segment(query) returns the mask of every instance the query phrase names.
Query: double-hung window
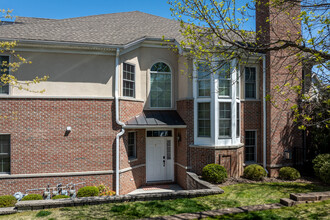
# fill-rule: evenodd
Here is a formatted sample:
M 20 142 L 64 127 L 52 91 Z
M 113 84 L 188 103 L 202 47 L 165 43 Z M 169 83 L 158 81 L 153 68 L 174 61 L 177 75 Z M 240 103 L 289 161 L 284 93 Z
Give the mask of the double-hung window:
M 240 103 L 236 103 L 237 107 L 236 108 L 236 137 L 239 137 L 240 135 Z
M 245 162 L 256 162 L 256 131 L 245 131 Z
M 221 61 L 219 64 L 218 77 L 218 93 L 220 97 L 230 97 L 231 95 L 231 85 L 232 87 L 231 76 L 230 63 Z
M 245 67 L 245 98 L 248 99 L 255 99 L 256 97 L 256 68 L 254 67 Z
M 210 75 L 211 73 L 207 65 L 205 64 L 199 64 L 198 67 L 198 96 L 201 97 L 209 97 L 210 95 L 210 85 L 211 87 L 210 80 Z
M 129 159 L 135 159 L 136 157 L 136 132 L 128 132 L 128 147 L 127 152 L 128 150 L 128 155 Z
M 198 137 L 210 137 L 211 135 L 211 129 L 210 110 L 210 103 L 203 103 L 199 102 L 198 105 Z
M 123 96 L 130 97 L 135 97 L 135 66 L 125 63 L 123 63 Z
M 231 121 L 231 116 L 232 118 L 231 109 L 231 103 L 227 102 L 220 102 L 219 105 L 219 137 L 222 138 L 231 138 L 231 126 L 232 128 Z
M 9 60 L 9 56 L 0 56 L 0 76 L 2 76 L 4 74 L 9 74 L 9 66 L 8 68 Z M 9 94 L 9 86 L 8 84 L 4 84 L 4 82 L 0 81 L 0 94 Z
M 10 135 L 1 135 L 0 133 L 0 174 L 6 173 L 10 173 Z

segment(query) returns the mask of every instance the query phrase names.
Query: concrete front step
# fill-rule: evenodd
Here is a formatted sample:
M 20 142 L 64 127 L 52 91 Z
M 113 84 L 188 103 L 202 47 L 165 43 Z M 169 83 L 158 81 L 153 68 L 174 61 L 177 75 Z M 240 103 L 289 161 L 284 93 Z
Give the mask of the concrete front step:
M 17 212 L 17 208 L 16 210 L 15 207 L 7 207 L 5 208 L 0 208 L 0 215 L 6 215 L 13 214 Z
M 302 193 L 294 193 L 290 194 L 290 199 L 296 201 L 320 201 L 330 199 L 330 191 L 325 191 L 327 192 L 320 192 Z

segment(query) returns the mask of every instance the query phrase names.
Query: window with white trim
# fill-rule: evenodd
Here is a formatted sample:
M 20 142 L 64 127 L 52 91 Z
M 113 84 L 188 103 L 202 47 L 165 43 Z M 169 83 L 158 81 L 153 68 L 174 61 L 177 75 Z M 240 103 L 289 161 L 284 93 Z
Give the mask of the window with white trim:
M 231 103 L 227 102 L 220 102 L 219 105 L 219 138 L 231 138 L 231 126 L 232 128 L 231 119 L 232 116 L 231 111 Z
M 123 63 L 123 96 L 130 97 L 135 97 L 135 67 L 134 65 L 126 64 L 128 63 Z
M 128 150 L 127 148 L 128 154 L 128 158 L 131 159 L 135 159 L 137 157 L 136 154 L 136 132 L 128 132 Z
M 230 63 L 221 61 L 219 65 L 218 76 L 218 93 L 220 97 L 230 97 L 231 95 L 232 80 L 231 79 L 231 72 Z
M 4 74 L 9 74 L 9 66 L 8 68 L 9 61 L 9 56 L 0 56 L 0 76 L 2 76 Z M 1 80 L 0 83 L 0 94 L 9 94 L 9 86 L 8 84 L 4 84 Z
M 248 99 L 256 99 L 256 67 L 245 67 L 245 98 Z
M 210 74 L 211 74 L 209 69 L 207 65 L 205 64 L 199 64 L 198 67 L 198 96 L 201 97 L 210 97 L 210 85 L 211 87 L 210 80 Z
M 198 103 L 198 137 L 210 137 L 211 135 L 211 129 L 210 110 L 210 103 L 200 103 L 202 102 Z
M 150 76 L 150 107 L 157 108 L 169 108 L 171 107 L 172 97 L 171 99 L 172 93 L 172 75 L 170 67 L 164 63 L 160 62 L 158 62 L 151 67 Z
M 0 174 L 6 173 L 10 173 L 10 135 L 1 135 L 0 133 Z
M 256 162 L 256 131 L 245 131 L 245 162 Z

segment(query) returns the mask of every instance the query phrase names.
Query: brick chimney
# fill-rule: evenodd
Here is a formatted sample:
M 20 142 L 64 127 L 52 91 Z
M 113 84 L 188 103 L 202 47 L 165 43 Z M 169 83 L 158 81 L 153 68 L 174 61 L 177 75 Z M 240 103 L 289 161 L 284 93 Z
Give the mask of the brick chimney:
M 266 105 L 267 113 L 267 168 L 270 172 L 270 176 L 277 176 L 279 168 L 283 166 L 291 165 L 296 162 L 292 156 L 303 153 L 301 150 L 302 146 L 302 133 L 293 122 L 292 113 L 290 107 L 298 101 L 298 95 L 289 88 L 302 82 L 295 80 L 295 78 L 301 79 L 302 75 L 302 70 L 299 65 L 299 61 L 295 55 L 297 50 L 293 48 L 288 48 L 279 50 L 271 50 L 266 53 L 266 94 L 271 95 L 273 103 L 268 100 Z M 280 46 L 280 43 L 275 44 L 280 40 L 296 41 L 301 35 L 301 23 L 296 19 L 300 12 L 300 4 L 291 5 L 290 1 L 286 1 L 281 5 L 274 5 L 274 0 L 260 0 L 256 4 L 256 21 L 257 43 L 265 48 Z M 291 64 L 296 72 L 292 73 L 293 70 L 286 67 Z M 283 86 L 289 82 L 291 86 Z M 285 101 L 288 97 L 291 101 Z M 278 91 L 278 85 L 280 90 Z

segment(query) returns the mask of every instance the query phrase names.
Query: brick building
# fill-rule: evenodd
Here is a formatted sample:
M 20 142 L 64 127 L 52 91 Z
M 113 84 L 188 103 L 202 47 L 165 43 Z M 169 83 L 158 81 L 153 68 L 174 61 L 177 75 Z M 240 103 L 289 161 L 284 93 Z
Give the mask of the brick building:
M 227 65 L 234 83 L 227 83 L 220 95 L 216 90 L 223 79 L 216 77 L 218 73 L 202 78 L 203 71 L 195 67 L 193 60 L 188 60 L 180 53 L 173 52 L 168 47 L 183 39 L 179 32 L 180 25 L 175 21 L 140 12 L 126 12 L 58 20 L 18 17 L 15 22 L 0 26 L 0 40 L 20 40 L 16 52 L 33 63 L 22 67 L 14 74 L 21 80 L 28 80 L 38 76 L 49 75 L 49 81 L 30 86 L 31 91 L 45 89 L 45 93 L 32 93 L 9 86 L 2 86 L 0 92 L 0 194 L 7 194 L 57 183 L 84 182 L 88 185 L 104 183 L 122 195 L 146 184 L 160 182 L 176 182 L 186 188 L 186 170 L 200 174 L 203 167 L 210 163 L 217 163 L 225 166 L 229 175 L 235 177 L 241 176 L 245 165 L 255 163 L 263 164 L 274 177 L 278 168 L 292 162 L 284 153 L 290 153 L 295 145 L 302 145 L 302 140 L 291 122 L 289 113 L 278 110 L 268 103 L 264 113 L 263 73 L 266 77 L 266 93 L 281 79 L 278 75 L 286 76 L 286 70 L 273 70 L 271 64 L 276 58 L 274 54 L 265 54 L 263 62 L 257 59 L 242 67 L 234 60 Z M 257 14 L 257 28 L 263 25 L 268 15 L 264 12 Z M 270 23 L 269 34 L 263 40 L 272 41 L 271 32 L 278 23 Z M 1 59 L 6 62 L 16 58 L 1 53 Z M 169 40 L 166 44 L 162 40 L 163 34 Z

